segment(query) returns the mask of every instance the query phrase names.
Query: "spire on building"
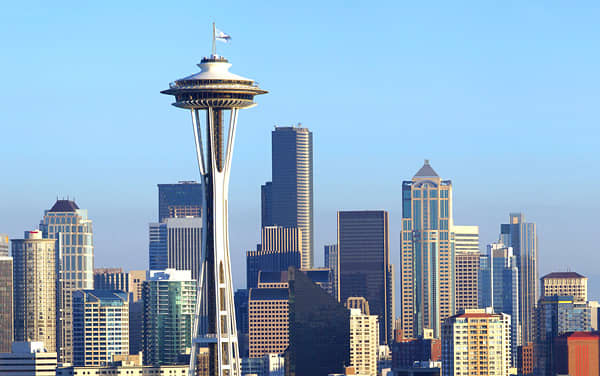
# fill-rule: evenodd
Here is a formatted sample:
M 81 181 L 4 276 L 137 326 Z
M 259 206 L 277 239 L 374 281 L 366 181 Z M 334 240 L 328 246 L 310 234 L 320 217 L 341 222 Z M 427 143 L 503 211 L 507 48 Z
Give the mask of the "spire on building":
M 439 176 L 433 169 L 430 165 L 428 159 L 425 159 L 424 164 L 415 175 L 414 177 L 419 177 L 423 178 L 428 177 L 439 177 Z

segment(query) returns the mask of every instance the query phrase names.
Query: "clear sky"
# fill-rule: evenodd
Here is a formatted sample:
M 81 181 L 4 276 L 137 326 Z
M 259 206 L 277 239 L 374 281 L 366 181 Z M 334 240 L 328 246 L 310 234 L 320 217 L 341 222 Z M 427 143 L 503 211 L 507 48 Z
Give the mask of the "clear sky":
M 104 1 L 100 2 L 31 1 L 3 3 L 0 15 L 0 72 L 3 89 L 0 95 L 0 231 L 16 237 L 35 227 L 57 196 L 74 198 L 94 221 L 96 266 L 121 266 L 128 270 L 147 268 L 148 223 L 157 219 L 157 184 L 198 179 L 189 113 L 170 106 L 171 98 L 159 93 L 169 82 L 197 71 L 196 63 L 210 52 L 211 21 L 234 38 L 230 45 L 219 44 L 219 51 L 233 63 L 232 72 L 257 80 L 270 93 L 257 99 L 259 105 L 240 114 L 231 184 L 230 215 L 235 286 L 245 285 L 245 252 L 259 242 L 260 184 L 270 179 L 270 133 L 274 125 L 302 124 L 314 133 L 315 239 L 317 265 L 322 264 L 322 245 L 336 242 L 336 211 L 342 209 L 389 209 L 392 263 L 399 264 L 400 189 L 402 180 L 409 180 L 427 157 L 441 177 L 454 181 L 454 223 L 480 226 L 482 246 L 497 239 L 500 223 L 506 222 L 510 211 L 521 211 L 539 227 L 540 275 L 553 270 L 575 270 L 590 277 L 591 297 L 600 298 L 599 246 L 597 242 L 600 176 L 599 131 L 600 67 L 600 4 L 596 1 L 568 3 L 553 1 L 444 2 L 428 3 L 303 1 L 299 2 Z

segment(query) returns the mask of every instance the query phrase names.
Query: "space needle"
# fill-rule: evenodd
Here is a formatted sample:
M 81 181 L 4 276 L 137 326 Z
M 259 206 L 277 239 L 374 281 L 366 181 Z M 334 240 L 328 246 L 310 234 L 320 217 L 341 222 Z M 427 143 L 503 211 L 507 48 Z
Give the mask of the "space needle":
M 199 275 L 197 300 L 193 331 L 192 351 L 190 357 L 190 376 L 195 375 L 197 354 L 199 347 L 209 347 L 209 374 L 221 376 L 241 376 L 240 363 L 229 250 L 228 215 L 228 190 L 237 119 L 239 110 L 255 106 L 254 96 L 267 93 L 252 80 L 229 72 L 230 64 L 227 59 L 216 54 L 215 39 L 230 37 L 224 34 L 218 35 L 213 23 L 213 49 L 211 55 L 202 59 L 199 65 L 200 72 L 178 80 L 170 84 L 168 89 L 160 92 L 175 97 L 174 106 L 190 110 L 196 147 L 196 153 L 201 177 L 202 197 L 202 220 L 203 224 L 202 239 L 201 269 Z M 201 111 L 205 111 L 205 127 L 201 127 Z M 228 129 L 223 128 L 228 122 Z

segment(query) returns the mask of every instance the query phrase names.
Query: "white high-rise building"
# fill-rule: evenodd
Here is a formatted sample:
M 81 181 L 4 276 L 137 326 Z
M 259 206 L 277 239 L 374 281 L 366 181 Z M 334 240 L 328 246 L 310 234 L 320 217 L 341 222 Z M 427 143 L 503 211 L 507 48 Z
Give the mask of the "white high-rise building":
M 58 263 L 58 275 L 57 324 L 57 350 L 59 361 L 71 363 L 73 359 L 73 348 L 72 295 L 75 290 L 93 289 L 93 240 L 92 221 L 88 219 L 87 210 L 80 209 L 73 200 L 57 200 L 51 209 L 46 211 L 39 228 L 43 233 L 43 237 L 56 240 L 56 252 Z
M 368 376 L 377 376 L 377 364 L 379 348 L 379 335 L 378 316 L 365 314 L 358 308 L 350 308 L 350 364 L 355 370 L 356 374 Z
M 510 323 L 510 316 L 505 314 L 495 314 L 492 309 L 467 309 L 463 313 L 447 318 L 442 324 L 442 375 L 465 376 L 475 375 L 506 376 L 510 374 L 511 362 Z

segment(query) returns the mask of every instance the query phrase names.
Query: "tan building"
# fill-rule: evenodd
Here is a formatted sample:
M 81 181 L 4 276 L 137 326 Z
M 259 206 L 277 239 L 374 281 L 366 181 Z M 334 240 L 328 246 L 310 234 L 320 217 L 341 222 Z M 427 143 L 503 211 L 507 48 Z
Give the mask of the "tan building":
M 350 308 L 350 365 L 355 369 L 357 374 L 368 376 L 377 376 L 377 363 L 379 347 L 379 333 L 378 316 L 365 314 L 358 308 Z
M 55 245 L 56 241 L 52 239 L 42 239 L 42 231 L 26 231 L 23 239 L 12 239 L 12 247 L 14 262 L 14 319 L 15 325 L 14 329 L 15 341 L 21 341 L 42 342 L 45 349 L 55 353 L 57 348 L 56 337 L 56 318 L 57 306 L 56 302 L 57 290 L 57 271 Z
M 465 309 L 474 309 L 478 308 L 478 279 L 480 259 L 480 254 L 472 252 L 457 252 L 455 255 L 455 311 L 458 312 Z
M 47 351 L 42 342 L 12 342 L 12 352 L 8 353 L 0 353 L 0 375 L 5 376 L 56 376 L 57 354 L 56 352 Z
M 452 183 L 448 180 L 442 180 L 426 160 L 424 164 L 410 181 L 404 181 L 402 185 L 402 212 L 400 286 L 402 299 L 401 306 L 402 330 L 404 338 L 413 338 L 423 335 L 424 329 L 434 329 L 434 336 L 439 337 L 441 321 L 455 313 L 454 262 L 454 241 L 452 206 Z
M 254 358 L 261 357 L 267 354 L 283 354 L 289 343 L 289 302 L 288 304 L 289 293 L 287 287 L 283 288 L 272 288 L 262 288 L 250 289 L 249 294 L 249 357 Z
M 510 375 L 511 366 L 510 316 L 505 314 L 496 314 L 490 309 L 474 309 L 445 319 L 442 328 L 442 375 L 465 376 L 478 375 L 501 376 Z
M 302 252 L 303 248 L 303 241 L 302 230 L 297 227 L 266 226 L 262 228 L 261 235 L 261 250 L 266 251 L 276 251 L 280 252 L 297 251 Z M 302 269 L 310 267 L 302 265 Z
M 362 314 L 368 315 L 370 314 L 368 301 L 363 297 L 349 297 L 346 301 L 345 305 L 347 309 L 359 309 Z
M 573 296 L 574 300 L 579 302 L 583 302 L 587 301 L 588 294 L 587 293 L 587 282 L 588 278 L 581 275 L 575 272 L 554 272 L 548 274 L 541 278 L 541 296 L 553 296 L 557 295 L 566 296 Z

